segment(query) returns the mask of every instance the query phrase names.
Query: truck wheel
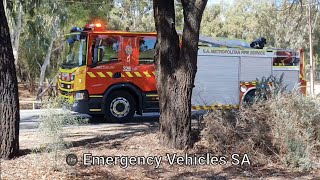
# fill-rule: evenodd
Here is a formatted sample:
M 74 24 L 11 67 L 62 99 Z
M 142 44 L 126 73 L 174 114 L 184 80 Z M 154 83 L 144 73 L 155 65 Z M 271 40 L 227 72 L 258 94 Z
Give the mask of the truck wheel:
M 250 105 L 253 104 L 255 97 L 256 90 L 254 89 L 252 90 L 250 90 L 245 96 L 243 100 L 243 102 Z
M 130 93 L 123 91 L 113 91 L 108 97 L 105 104 L 105 119 L 109 122 L 113 122 L 122 123 L 128 121 L 132 119 L 135 113 L 136 109 L 136 105 L 135 101 L 133 97 Z

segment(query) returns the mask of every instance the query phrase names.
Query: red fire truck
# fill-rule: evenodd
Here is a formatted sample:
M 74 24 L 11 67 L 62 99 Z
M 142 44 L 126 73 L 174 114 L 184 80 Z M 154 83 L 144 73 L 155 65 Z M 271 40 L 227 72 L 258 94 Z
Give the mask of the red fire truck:
M 134 114 L 142 115 L 142 113 L 159 111 L 158 98 L 155 77 L 154 55 L 156 40 L 156 33 L 129 32 L 105 30 L 103 25 L 99 24 L 88 24 L 83 28 L 73 28 L 70 33 L 66 35 L 65 59 L 60 69 L 59 84 L 60 95 L 68 100 L 73 106 L 74 111 L 94 116 L 103 115 L 108 120 L 122 122 L 132 118 Z M 198 72 L 196 76 L 194 92 L 192 98 L 193 110 L 211 110 L 223 108 L 227 109 L 238 108 L 240 104 L 254 94 L 256 87 L 256 78 L 267 77 L 271 75 L 277 76 L 284 75 L 284 81 L 290 91 L 300 84 L 304 93 L 306 83 L 303 77 L 303 52 L 296 52 L 292 50 L 274 49 L 254 49 L 246 42 L 241 40 L 215 39 L 201 36 L 199 41 L 198 60 Z

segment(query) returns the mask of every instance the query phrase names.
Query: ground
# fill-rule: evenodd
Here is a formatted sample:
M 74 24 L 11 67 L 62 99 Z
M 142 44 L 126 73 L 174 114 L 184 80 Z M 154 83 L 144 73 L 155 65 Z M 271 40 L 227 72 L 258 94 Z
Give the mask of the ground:
M 166 158 L 166 153 L 172 154 L 177 153 L 178 155 L 199 153 L 206 153 L 206 150 L 201 149 L 197 146 L 189 150 L 184 151 L 178 150 L 168 149 L 160 145 L 157 138 L 158 124 L 158 117 L 144 118 L 136 118 L 132 123 L 120 124 L 95 123 L 86 125 L 67 127 L 64 128 L 64 140 L 73 145 L 68 148 L 54 152 L 48 152 L 41 150 L 44 140 L 37 128 L 39 122 L 38 118 L 39 110 L 30 112 L 21 111 L 20 136 L 20 142 L 21 156 L 12 160 L 0 160 L 0 179 L 97 179 L 216 179 L 214 180 L 234 179 L 320 179 L 320 170 L 315 170 L 308 172 L 302 172 L 298 170 L 288 169 L 284 165 L 278 164 L 259 165 L 254 162 L 249 166 L 231 165 L 229 160 L 227 165 L 182 166 L 176 164 L 171 166 Z M 83 153 L 91 153 L 98 156 L 154 156 L 163 157 L 163 161 L 158 169 L 153 166 L 144 165 L 130 166 L 124 169 L 118 165 L 100 166 L 86 166 L 81 164 Z M 67 165 L 66 160 L 66 155 L 72 153 L 76 154 L 80 161 L 74 166 Z M 35 97 L 28 95 L 25 90 L 20 91 L 20 99 L 27 100 L 34 100 Z
M 20 83 L 18 84 L 19 96 L 19 101 L 35 101 L 36 99 L 36 95 L 29 92 L 26 84 L 22 83 Z M 32 109 L 33 107 L 31 103 L 20 103 L 20 109 Z
M 167 159 L 163 160 L 158 170 L 152 165 L 140 165 L 123 168 L 118 165 L 100 166 L 83 166 L 81 160 L 84 153 L 92 153 L 93 155 L 114 156 L 157 156 L 165 157 L 167 153 L 173 154 L 176 153 L 182 155 L 186 153 L 190 154 L 199 153 L 199 148 L 196 147 L 190 150 L 185 151 L 168 149 L 159 145 L 157 135 L 158 125 L 157 118 L 141 118 L 131 123 L 123 124 L 114 124 L 98 123 L 64 128 L 64 132 L 65 140 L 71 143 L 73 147 L 57 152 L 55 161 L 55 152 L 49 153 L 35 150 L 40 147 L 43 141 L 42 136 L 37 129 L 25 129 L 20 132 L 21 157 L 11 160 L 1 160 L 1 175 L 0 179 L 99 179 L 218 179 L 246 179 L 250 178 L 255 179 L 292 179 L 315 179 L 320 178 L 320 171 L 300 172 L 297 170 L 290 170 L 281 165 L 256 165 L 253 161 L 251 166 L 241 166 L 228 164 L 224 165 L 186 166 L 170 165 Z M 73 166 L 66 165 L 66 154 L 73 153 L 77 155 L 80 160 L 77 165 Z

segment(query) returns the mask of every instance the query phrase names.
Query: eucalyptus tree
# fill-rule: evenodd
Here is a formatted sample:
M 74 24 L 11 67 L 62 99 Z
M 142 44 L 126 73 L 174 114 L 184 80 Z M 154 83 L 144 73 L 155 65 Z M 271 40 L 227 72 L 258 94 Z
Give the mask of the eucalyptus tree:
M 129 28 L 129 30 L 136 31 L 155 31 L 154 24 L 153 14 L 152 1 L 150 0 L 115 0 L 114 3 L 114 9 L 113 7 L 110 13 L 109 20 L 110 27 L 111 29 L 122 30 L 126 30 L 126 28 Z
M 160 143 L 168 147 L 182 149 L 191 146 L 191 96 L 194 85 L 194 81 L 197 69 L 197 57 L 200 25 L 203 12 L 207 3 L 207 0 L 181 0 L 183 11 L 184 24 L 183 28 L 181 48 L 178 33 L 177 35 L 175 20 L 176 16 L 175 11 L 174 0 L 154 0 L 153 2 L 155 23 L 156 27 L 158 41 L 156 47 L 155 63 L 156 69 L 156 78 L 160 104 Z
M 207 6 L 204 12 L 202 21 L 201 26 L 201 33 L 210 37 L 224 37 L 228 36 L 227 32 L 224 31 L 224 26 L 225 20 L 224 22 L 225 16 L 225 15 L 223 12 L 224 9 L 226 9 L 224 4 L 222 3 L 218 3 L 220 4 L 216 4 L 209 6 Z
M 20 122 L 19 108 L 18 87 L 16 73 L 15 69 L 13 52 L 11 42 L 10 33 L 5 13 L 4 3 L 0 3 L 0 61 L 0 119 L 0 158 L 9 159 L 14 157 L 19 154 L 19 120 Z
M 15 61 L 14 61 L 16 66 L 17 66 L 19 57 L 18 58 L 19 52 L 19 43 L 22 27 L 22 17 L 24 13 L 23 10 L 23 2 L 19 0 L 13 1 L 8 1 L 4 0 L 4 2 L 3 2 L 6 13 L 6 15 L 10 31 L 11 42 L 13 50 Z
M 80 1 L 66 1 L 66 7 L 68 11 L 68 14 L 67 23 L 65 27 L 68 28 L 65 30 L 70 30 L 70 28 L 75 27 L 83 27 L 85 24 L 90 23 L 97 20 L 101 21 L 106 22 L 109 20 L 110 16 L 110 11 L 115 7 L 114 2 L 114 0 L 84 0 Z
M 50 63 L 51 56 L 55 41 L 57 37 L 61 36 L 60 26 L 64 24 L 67 18 L 67 10 L 64 3 L 59 1 L 42 0 L 40 3 L 36 4 L 33 9 L 29 12 L 26 18 L 26 27 L 24 33 L 25 38 L 23 44 L 26 45 L 23 53 L 25 53 L 27 58 L 28 57 L 32 59 L 28 59 L 28 63 L 35 63 L 39 66 L 40 74 L 38 81 L 38 88 L 37 99 L 42 98 L 39 96 L 43 90 L 45 77 L 48 72 L 48 67 Z

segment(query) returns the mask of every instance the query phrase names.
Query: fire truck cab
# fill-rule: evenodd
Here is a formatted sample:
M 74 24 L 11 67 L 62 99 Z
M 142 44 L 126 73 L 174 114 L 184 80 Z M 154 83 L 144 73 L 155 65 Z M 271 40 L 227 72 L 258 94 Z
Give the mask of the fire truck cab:
M 104 30 L 102 24 L 89 24 L 82 28 L 73 28 L 70 33 L 66 35 L 65 58 L 59 73 L 59 89 L 60 95 L 68 100 L 72 105 L 73 111 L 88 114 L 93 116 L 102 115 L 108 120 L 122 122 L 131 119 L 135 113 L 141 115 L 146 112 L 159 112 L 159 107 L 155 76 L 154 55 L 156 40 L 156 33 L 144 33 Z M 210 110 L 222 108 L 230 109 L 238 107 L 244 99 L 254 91 L 256 78 L 267 77 L 271 75 L 279 75 L 284 74 L 284 80 L 289 86 L 289 90 L 299 83 L 305 84 L 303 77 L 303 53 L 287 50 L 265 49 L 255 49 L 244 41 L 237 40 L 215 39 L 200 36 L 198 55 L 198 72 L 196 76 L 195 87 L 192 102 L 194 110 Z
M 133 32 L 107 31 L 100 29 L 101 25 L 89 25 L 82 29 L 78 28 L 73 28 L 72 32 L 66 35 L 67 46 L 65 60 L 60 69 L 60 76 L 59 83 L 60 95 L 69 100 L 73 105 L 73 110 L 77 112 L 93 115 L 105 115 L 107 119 L 121 121 L 131 118 L 135 113 L 140 114 L 143 112 L 158 112 L 158 98 L 156 93 L 155 72 L 155 68 L 153 63 L 154 51 L 156 40 L 156 33 L 137 33 Z

